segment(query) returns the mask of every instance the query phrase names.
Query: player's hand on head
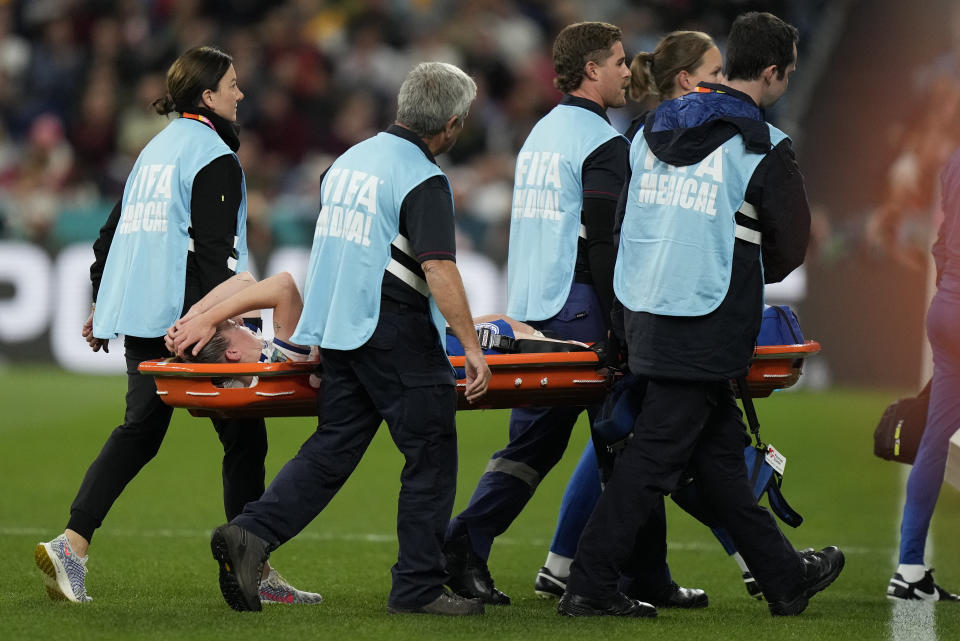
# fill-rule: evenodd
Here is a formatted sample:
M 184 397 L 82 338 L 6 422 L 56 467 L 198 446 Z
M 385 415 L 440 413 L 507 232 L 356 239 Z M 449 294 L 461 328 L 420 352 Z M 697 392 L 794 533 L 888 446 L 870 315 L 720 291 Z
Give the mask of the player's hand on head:
M 216 326 L 206 321 L 199 315 L 188 320 L 182 319 L 175 324 L 168 333 L 172 332 L 173 352 L 182 358 L 188 350 L 195 356 L 216 332 Z

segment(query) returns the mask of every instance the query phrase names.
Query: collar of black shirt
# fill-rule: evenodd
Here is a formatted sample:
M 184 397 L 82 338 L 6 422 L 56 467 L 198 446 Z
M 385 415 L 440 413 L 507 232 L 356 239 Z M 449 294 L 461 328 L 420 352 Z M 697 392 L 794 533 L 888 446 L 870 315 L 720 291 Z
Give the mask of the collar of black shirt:
M 434 156 L 422 138 L 410 130 L 398 124 L 392 124 L 387 128 L 386 132 L 394 135 L 413 143 L 418 146 L 431 163 L 437 164 Z
M 210 109 L 203 107 L 198 107 L 196 110 L 198 114 L 205 116 L 213 123 L 214 127 L 218 134 L 230 148 L 235 153 L 239 148 L 240 143 L 239 138 L 239 125 L 235 122 L 229 120 L 220 116 Z
M 609 119 L 604 108 L 599 104 L 589 99 L 565 94 L 560 104 L 580 107 L 593 112 L 600 116 L 609 123 Z

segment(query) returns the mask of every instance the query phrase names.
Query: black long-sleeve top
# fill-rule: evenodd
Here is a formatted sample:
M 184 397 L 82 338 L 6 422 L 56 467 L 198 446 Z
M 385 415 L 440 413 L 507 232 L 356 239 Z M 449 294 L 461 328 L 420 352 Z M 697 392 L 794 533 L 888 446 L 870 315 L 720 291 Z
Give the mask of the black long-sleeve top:
M 617 202 L 623 184 L 628 162 L 629 145 L 623 137 L 617 136 L 596 148 L 584 161 L 581 170 L 583 197 L 581 220 L 586 232 L 586 238 L 579 238 L 575 274 L 577 281 L 591 283 L 596 293 L 608 326 L 614 296 L 613 289 L 613 278 L 616 256 L 616 248 L 613 237 L 613 228 Z M 586 109 L 602 117 L 609 122 L 605 110 L 597 103 L 585 98 L 566 95 L 560 103 Z

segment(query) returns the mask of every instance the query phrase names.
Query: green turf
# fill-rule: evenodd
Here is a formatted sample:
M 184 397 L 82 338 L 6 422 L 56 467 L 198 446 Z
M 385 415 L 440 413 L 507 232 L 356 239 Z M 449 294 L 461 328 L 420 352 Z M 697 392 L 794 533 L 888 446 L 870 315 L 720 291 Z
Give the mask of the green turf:
M 498 586 L 513 597 L 514 606 L 488 609 L 486 617 L 461 620 L 385 615 L 384 606 L 397 545 L 393 535 L 401 458 L 382 429 L 355 474 L 325 512 L 298 537 L 274 553 L 271 561 L 294 584 L 324 593 L 321 607 L 267 607 L 262 614 L 235 614 L 222 602 L 208 545 L 208 531 L 222 521 L 218 442 L 208 422 L 178 411 L 159 455 L 127 488 L 93 542 L 87 586 L 95 602 L 83 606 L 48 601 L 32 559 L 32 546 L 59 533 L 84 471 L 121 417 L 124 382 L 121 378 L 81 377 L 46 368 L 20 369 L 18 376 L 0 372 L 0 465 L 7 485 L 0 494 L 0 639 L 392 639 L 563 639 L 652 637 L 670 639 L 888 639 L 891 607 L 883 597 L 897 539 L 902 466 L 871 457 L 872 426 L 893 393 L 840 391 L 827 394 L 783 393 L 757 403 L 765 436 L 789 459 L 784 490 L 792 505 L 806 517 L 802 528 L 786 533 L 797 547 L 838 544 L 847 552 L 847 566 L 837 583 L 813 601 L 804 616 L 786 620 L 769 618 L 764 605 L 748 599 L 733 563 L 726 558 L 707 530 L 669 504 L 671 567 L 680 584 L 707 589 L 711 606 L 699 612 L 662 611 L 656 621 L 568 620 L 555 615 L 553 603 L 539 600 L 532 594 L 532 580 L 546 553 L 564 484 L 582 449 L 586 430 L 578 428 L 565 461 L 542 484 L 524 514 L 495 545 L 490 565 Z M 460 482 L 456 509 L 464 505 L 490 454 L 506 442 L 506 412 L 460 413 Z M 944 489 L 934 521 L 934 562 L 943 583 L 960 589 L 960 549 L 953 544 L 960 527 L 960 495 L 950 487 Z M 268 478 L 289 458 L 314 426 L 309 419 L 271 420 Z M 960 637 L 960 603 L 937 606 L 937 632 L 942 640 Z

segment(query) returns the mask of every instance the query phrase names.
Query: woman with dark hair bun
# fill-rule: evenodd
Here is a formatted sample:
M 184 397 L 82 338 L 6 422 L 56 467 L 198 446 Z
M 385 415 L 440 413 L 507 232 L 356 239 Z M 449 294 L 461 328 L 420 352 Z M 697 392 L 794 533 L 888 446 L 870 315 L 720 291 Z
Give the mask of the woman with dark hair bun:
M 108 350 L 108 340 L 123 333 L 128 382 L 124 423 L 112 431 L 96 460 L 89 467 L 72 506 L 64 534 L 35 546 L 35 561 L 45 576 L 47 594 L 54 599 L 84 602 L 91 600 L 85 589 L 87 550 L 93 535 L 125 487 L 157 453 L 172 417 L 172 408 L 161 402 L 151 377 L 138 375 L 141 361 L 169 356 L 163 340 L 168 328 L 217 285 L 246 270 L 246 192 L 243 172 L 235 152 L 239 147 L 237 108 L 244 95 L 238 86 L 231 56 L 216 47 L 202 46 L 188 50 L 171 65 L 166 77 L 167 94 L 153 103 L 159 115 L 176 115 L 143 149 L 127 179 L 122 199 L 114 208 L 94 245 L 96 260 L 90 269 L 95 302 L 81 332 L 93 351 Z M 225 511 L 229 520 L 241 512 L 245 503 L 259 498 L 263 491 L 267 443 L 264 419 L 211 419 L 225 450 L 222 471 Z M 260 588 L 261 600 L 291 603 L 320 603 L 320 595 L 296 590 L 266 565 Z
M 639 102 L 650 96 L 656 98 L 656 103 L 677 98 L 695 91 L 700 82 L 719 83 L 722 79 L 722 55 L 713 40 L 708 34 L 698 31 L 674 31 L 662 38 L 653 52 L 639 52 L 630 64 L 631 76 L 629 95 L 632 100 Z M 631 140 L 643 122 L 645 113 L 634 119 L 625 135 Z

